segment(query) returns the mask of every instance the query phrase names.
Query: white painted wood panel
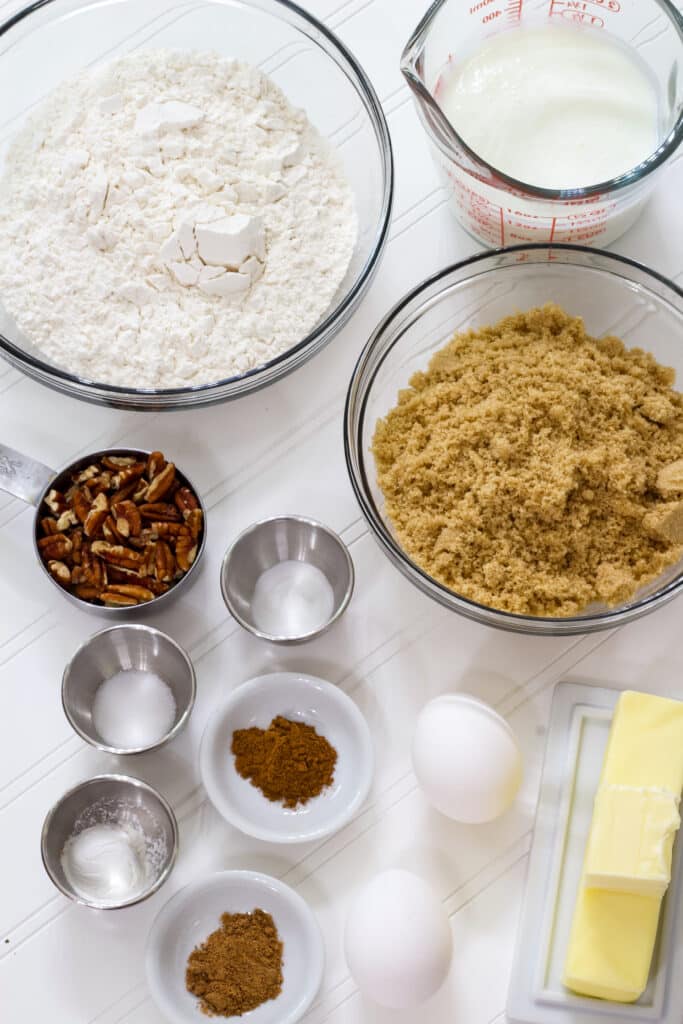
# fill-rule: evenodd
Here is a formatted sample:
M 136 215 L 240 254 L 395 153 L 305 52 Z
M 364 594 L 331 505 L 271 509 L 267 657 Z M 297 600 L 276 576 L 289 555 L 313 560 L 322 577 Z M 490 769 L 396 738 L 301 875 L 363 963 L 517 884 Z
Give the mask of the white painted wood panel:
M 403 292 L 446 263 L 472 254 L 477 246 L 457 225 L 447 208 L 397 63 L 402 45 L 423 12 L 424 0 L 308 0 L 307 6 L 336 30 L 364 64 L 386 108 L 396 159 L 396 198 L 389 245 L 375 283 L 356 315 L 329 348 L 293 376 L 236 404 L 174 415 L 124 413 L 85 405 L 43 389 L 0 364 L 0 439 L 57 466 L 101 445 L 130 443 L 170 450 L 207 497 L 210 537 L 202 574 L 180 602 L 152 619 L 189 649 L 198 671 L 199 696 L 189 727 L 168 749 L 127 762 L 96 753 L 72 734 L 62 714 L 59 689 L 63 665 L 81 641 L 102 624 L 59 600 L 34 563 L 30 537 L 32 512 L 6 496 L 0 496 L 0 911 L 0 1019 L 3 1024 L 67 1024 L 162 1024 L 144 985 L 142 957 L 147 930 L 159 907 L 183 884 L 217 867 L 250 867 L 271 872 L 293 884 L 313 906 L 325 935 L 327 964 L 322 990 L 306 1019 L 311 1024 L 413 1024 L 417 1015 L 379 1010 L 361 999 L 347 973 L 340 940 L 349 893 L 378 868 L 398 865 L 427 876 L 444 901 L 452 923 L 455 957 L 448 984 L 418 1015 L 423 1024 L 501 1024 L 553 685 L 566 676 L 683 695 L 679 603 L 613 634 L 565 639 L 524 638 L 492 631 L 453 616 L 421 596 L 388 564 L 368 533 L 348 483 L 342 451 L 341 418 L 346 385 L 358 353 L 375 324 Z M 206 718 L 224 693 L 252 675 L 277 668 L 299 668 L 332 679 L 356 700 L 370 723 L 376 743 L 377 772 L 368 804 L 336 837 L 284 849 L 246 838 L 222 821 L 207 802 L 198 778 L 197 747 Z M 98 914 L 70 904 L 53 890 L 40 863 L 39 835 L 44 813 L 65 788 L 90 774 L 119 767 L 157 784 L 175 806 L 181 829 L 181 855 L 169 883 L 148 902 L 126 911 Z M 356 596 L 338 628 L 311 645 L 287 652 L 255 641 L 228 618 L 219 594 L 218 570 L 225 547 L 241 529 L 260 516 L 288 511 L 314 515 L 338 530 L 350 545 L 357 571 Z M 408 758 L 413 721 L 426 698 L 455 689 L 475 693 L 505 713 L 521 739 L 526 778 L 514 811 L 492 825 L 474 829 L 456 825 L 430 811 L 417 789 Z M 683 203 L 683 158 L 677 158 L 640 222 L 614 248 L 680 280 L 683 275 Z M 16 0 L 4 0 L 0 18 L 16 7 Z

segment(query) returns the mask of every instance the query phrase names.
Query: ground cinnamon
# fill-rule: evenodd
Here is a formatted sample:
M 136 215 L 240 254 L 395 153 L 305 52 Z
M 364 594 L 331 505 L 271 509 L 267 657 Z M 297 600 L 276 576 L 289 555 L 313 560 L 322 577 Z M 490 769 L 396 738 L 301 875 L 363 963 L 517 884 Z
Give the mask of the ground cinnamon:
M 278 715 L 265 730 L 255 727 L 235 731 L 231 742 L 237 772 L 258 788 L 270 801 L 280 801 L 290 808 L 307 802 L 332 783 L 337 756 L 336 750 L 315 728 L 300 721 L 293 721 Z
M 241 1016 L 280 994 L 283 982 L 283 946 L 271 915 L 259 908 L 249 913 L 223 913 L 220 919 L 221 927 L 209 935 L 207 939 L 193 950 L 188 959 L 186 973 L 186 986 L 188 991 L 199 998 L 201 1011 L 209 1016 Z

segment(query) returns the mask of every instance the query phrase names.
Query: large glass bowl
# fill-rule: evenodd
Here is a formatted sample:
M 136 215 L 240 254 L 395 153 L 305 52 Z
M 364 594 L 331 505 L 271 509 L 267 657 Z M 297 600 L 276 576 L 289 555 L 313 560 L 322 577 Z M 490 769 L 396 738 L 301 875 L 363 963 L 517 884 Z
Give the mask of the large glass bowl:
M 0 304 L 0 355 L 43 384 L 85 400 L 126 408 L 163 410 L 196 406 L 237 397 L 269 384 L 300 366 L 329 342 L 351 316 L 371 282 L 386 241 L 393 194 L 393 164 L 389 132 L 377 97 L 361 66 L 337 38 L 318 21 L 287 0 L 39 0 L 0 24 L 0 173 L 9 142 L 34 106 L 62 81 L 93 65 L 142 49 L 210 50 L 254 64 L 276 81 L 293 105 L 301 107 L 340 155 L 355 195 L 360 232 L 349 270 L 325 318 L 293 348 L 247 373 L 202 385 L 164 389 L 123 388 L 81 378 L 48 361 L 17 328 Z
M 615 607 L 592 605 L 584 614 L 563 618 L 537 617 L 510 613 L 476 603 L 438 583 L 412 561 L 400 547 L 385 512 L 371 447 L 377 421 L 395 405 L 398 393 L 417 370 L 425 369 L 433 352 L 442 347 L 456 331 L 492 324 L 504 316 L 552 301 L 572 314 L 583 316 L 589 334 L 617 334 L 630 347 L 638 346 L 652 353 L 660 363 L 675 368 L 678 386 L 683 382 L 683 289 L 635 262 L 613 254 L 577 246 L 530 245 L 483 253 L 446 269 L 425 281 L 398 303 L 378 326 L 361 354 L 349 386 L 344 421 L 346 461 L 354 491 L 371 528 L 388 558 L 416 587 L 441 604 L 478 622 L 515 632 L 544 635 L 565 635 L 598 631 L 629 622 L 659 607 L 683 590 L 683 559 L 641 590 L 630 601 Z

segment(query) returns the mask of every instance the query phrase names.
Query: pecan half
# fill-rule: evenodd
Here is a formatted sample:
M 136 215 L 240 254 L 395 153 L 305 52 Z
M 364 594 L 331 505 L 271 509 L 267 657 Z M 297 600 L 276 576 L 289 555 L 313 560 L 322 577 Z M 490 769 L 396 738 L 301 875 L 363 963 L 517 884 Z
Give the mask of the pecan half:
M 170 589 L 170 584 L 162 582 L 150 576 L 141 577 L 140 581 L 141 585 L 152 591 L 156 597 L 166 592 Z
M 100 468 L 95 464 L 91 464 L 74 477 L 74 482 L 78 484 L 85 483 L 98 476 L 100 472 Z
M 118 531 L 116 523 L 111 515 L 107 515 L 102 525 L 101 532 L 103 538 L 109 542 L 117 544 L 124 543 L 124 538 Z
M 156 544 L 152 541 L 148 541 L 142 550 L 142 559 L 139 570 L 140 576 L 151 576 L 154 574 L 156 561 Z
M 83 524 L 85 535 L 90 538 L 96 537 L 108 515 L 109 505 L 108 499 L 105 493 L 100 493 L 95 498 Z
M 143 475 L 145 468 L 145 464 L 136 462 L 122 469 L 113 477 L 112 482 L 115 491 L 121 492 L 132 484 L 137 486 L 137 482 Z
M 174 501 L 176 506 L 182 515 L 184 519 L 187 519 L 191 511 L 199 509 L 199 504 L 197 498 L 189 488 L 185 487 L 180 487 L 174 496 Z
M 57 521 L 57 532 L 66 532 L 71 526 L 75 526 L 78 522 L 78 519 L 75 513 L 72 509 L 67 509 L 62 513 Z
M 159 501 L 165 496 L 175 481 L 175 474 L 176 472 L 174 463 L 167 463 L 163 470 L 154 477 L 147 488 L 146 501 L 152 503 Z
M 129 568 L 134 570 L 138 568 L 142 561 L 142 557 L 139 552 L 133 550 L 123 545 L 114 545 L 104 541 L 94 541 L 91 547 L 93 553 L 101 558 L 106 562 L 117 567 Z
M 112 512 L 115 518 L 115 524 L 118 534 L 123 538 L 128 538 L 132 536 L 137 536 L 140 534 L 142 525 L 141 518 L 141 510 L 135 505 L 134 501 L 128 500 L 114 502 L 112 506 Z
M 150 589 L 138 584 L 109 584 L 104 594 L 106 595 L 117 594 L 127 596 L 135 599 L 138 603 L 145 602 L 152 600 L 155 595 Z
M 112 474 L 108 471 L 104 471 L 99 475 L 91 479 L 88 483 L 89 488 L 94 498 L 100 493 L 109 491 L 112 486 Z
M 50 560 L 47 564 L 48 570 L 51 576 L 62 586 L 68 586 L 71 582 L 71 571 L 67 565 L 64 562 L 56 560 Z
M 197 545 L 195 541 L 189 533 L 178 536 L 176 544 L 175 553 L 178 568 L 184 572 L 188 572 L 196 557 L 197 551 Z
M 189 529 L 184 523 L 176 522 L 159 522 L 155 521 L 150 524 L 151 534 L 153 538 L 176 538 L 182 535 L 189 535 Z
M 154 521 L 167 522 L 181 522 L 181 517 L 180 513 L 174 504 L 159 502 L 153 503 L 144 503 L 139 506 L 139 512 L 145 519 Z
M 64 533 L 56 533 L 42 538 L 38 540 L 38 546 L 44 559 L 47 561 L 55 560 L 60 561 L 70 554 L 73 546 L 71 541 Z
M 135 465 L 137 461 L 136 456 L 123 456 L 105 455 L 102 459 L 102 464 L 109 469 L 117 472 L 125 468 Z
M 98 558 L 93 558 L 90 570 L 86 577 L 86 581 L 101 589 L 107 585 L 108 581 L 108 576 L 106 567 L 102 560 Z
M 99 594 L 99 598 L 105 606 L 130 607 L 138 605 L 140 603 L 137 598 L 126 595 L 120 594 L 114 591 L 108 589 L 103 591 Z
M 80 527 L 71 531 L 70 536 L 72 543 L 72 560 L 75 565 L 81 564 L 83 538 L 84 536 L 83 531 Z
M 154 573 L 158 581 L 163 582 L 171 582 L 174 578 L 176 567 L 176 560 L 168 544 L 164 540 L 159 540 L 154 547 Z
M 134 479 L 116 490 L 114 496 L 117 501 L 121 501 L 133 499 L 136 503 L 144 499 L 144 495 L 146 492 L 146 485 L 139 479 Z
M 158 451 L 152 451 L 147 459 L 146 474 L 147 478 L 151 481 L 166 467 L 166 461 L 164 455 Z
M 67 507 L 67 503 L 65 495 L 55 489 L 51 489 L 48 493 L 44 501 L 48 508 L 58 517 Z
M 186 524 L 194 540 L 196 541 L 201 533 L 203 526 L 203 514 L 201 508 L 191 509 L 186 518 Z
M 92 506 L 92 497 L 88 492 L 85 487 L 75 487 L 70 495 L 71 505 L 76 515 L 81 523 L 85 523 Z
M 101 590 L 107 584 L 107 579 L 106 568 L 100 558 L 96 556 L 92 549 L 92 545 L 87 543 L 83 543 L 81 551 L 81 565 L 73 569 L 72 577 L 75 577 L 74 582 L 83 582 L 91 584 Z

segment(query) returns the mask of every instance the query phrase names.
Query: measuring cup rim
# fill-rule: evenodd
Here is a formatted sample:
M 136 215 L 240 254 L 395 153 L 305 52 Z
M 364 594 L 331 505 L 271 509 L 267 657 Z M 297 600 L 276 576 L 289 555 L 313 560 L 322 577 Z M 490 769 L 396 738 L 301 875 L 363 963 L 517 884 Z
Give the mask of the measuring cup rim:
M 194 561 L 186 573 L 179 579 L 164 593 L 155 595 L 152 600 L 133 606 L 112 606 L 98 605 L 78 597 L 60 585 L 49 572 L 38 547 L 38 532 L 41 506 L 54 483 L 64 474 L 89 461 L 106 455 L 127 454 L 148 457 L 153 449 L 143 449 L 132 446 L 117 445 L 99 449 L 76 458 L 64 464 L 60 470 L 54 471 L 53 475 L 44 488 L 34 506 L 33 532 L 33 546 L 39 565 L 52 584 L 61 592 L 63 596 L 82 610 L 101 614 L 109 618 L 119 617 L 124 619 L 132 614 L 143 614 L 176 596 L 195 571 L 205 550 L 207 533 L 207 519 L 206 508 L 202 495 L 184 469 L 175 466 L 196 497 L 202 512 L 202 532 Z
M 417 63 L 422 52 L 432 23 L 440 10 L 449 0 L 434 0 L 410 36 L 401 54 L 400 70 L 418 101 L 417 112 L 431 140 L 446 158 L 453 160 L 453 148 L 461 150 L 477 169 L 465 168 L 466 172 L 478 178 L 482 184 L 492 187 L 503 187 L 518 194 L 520 198 L 532 198 L 560 201 L 594 198 L 641 183 L 673 154 L 683 140 L 683 108 L 671 129 L 654 150 L 643 160 L 618 176 L 589 186 L 558 189 L 536 186 L 513 177 L 483 159 L 457 132 L 427 87 L 417 68 Z M 683 46 L 683 15 L 670 0 L 654 0 L 661 8 L 678 34 Z

